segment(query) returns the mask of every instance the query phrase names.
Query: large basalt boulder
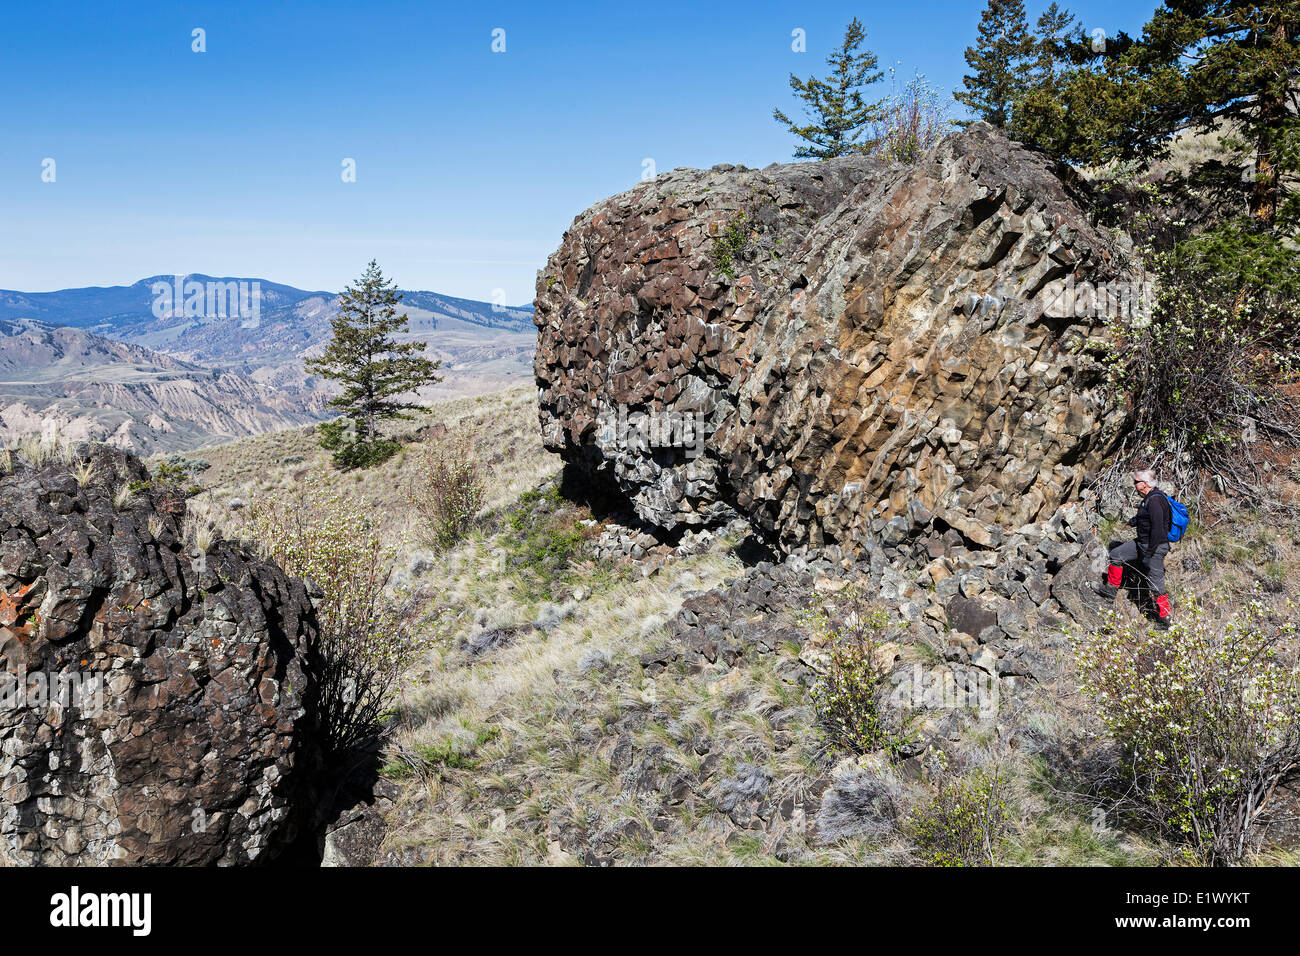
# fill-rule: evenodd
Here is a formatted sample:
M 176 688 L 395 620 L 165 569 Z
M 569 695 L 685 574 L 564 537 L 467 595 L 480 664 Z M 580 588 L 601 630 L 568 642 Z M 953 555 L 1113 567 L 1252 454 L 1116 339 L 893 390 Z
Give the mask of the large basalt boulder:
M 83 446 L 84 461 L 75 469 L 58 461 L 31 467 L 8 455 L 0 485 L 0 727 L 0 865 L 235 864 L 266 861 L 294 837 L 304 794 L 319 760 L 313 738 L 313 682 L 308 653 L 316 622 L 303 584 L 228 542 L 217 540 L 204 555 L 183 542 L 184 501 L 161 490 L 141 487 L 149 476 L 138 460 L 114 449 Z M 139 482 L 130 501 L 117 492 Z
M 577 218 L 538 278 L 535 318 L 540 334 L 535 366 L 544 443 L 582 471 L 616 484 L 642 519 L 669 529 L 744 517 L 768 531 L 782 548 L 895 544 L 943 522 L 979 546 L 995 546 L 1008 529 L 1045 519 L 1080 487 L 1085 474 L 1114 444 L 1125 415 L 1107 402 L 1100 357 L 1106 323 L 1069 290 L 1131 278 L 1123 246 L 1093 227 L 1071 185 L 1047 159 L 980 123 L 946 138 L 913 168 L 862 156 L 749 170 L 721 165 L 709 171 L 674 170 L 593 206 Z

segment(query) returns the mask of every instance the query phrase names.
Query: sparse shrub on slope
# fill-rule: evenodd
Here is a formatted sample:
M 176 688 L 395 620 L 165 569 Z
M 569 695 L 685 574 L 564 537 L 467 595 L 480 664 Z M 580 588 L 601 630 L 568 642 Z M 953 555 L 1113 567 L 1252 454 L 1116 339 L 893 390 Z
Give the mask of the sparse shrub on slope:
M 453 547 L 471 530 L 478 512 L 483 506 L 485 490 L 471 440 L 464 435 L 436 442 L 426 450 L 408 489 L 408 499 L 420 523 L 420 534 L 428 545 L 440 551 Z
M 827 660 L 810 693 L 820 723 L 831 743 L 852 753 L 865 754 L 884 748 L 894 756 L 909 742 L 886 716 L 882 702 L 888 687 L 888 669 L 880 658 L 881 636 L 889 622 L 887 613 L 874 607 L 854 590 L 834 607 L 823 605 L 804 614 L 804 624 L 825 646 Z
M 741 263 L 752 238 L 754 227 L 747 212 L 740 211 L 730 220 L 721 234 L 714 238 L 711 254 L 718 273 L 734 281 L 736 277 L 737 265 Z
M 1188 219 L 1198 207 L 1176 207 L 1171 195 L 1148 183 L 1129 192 L 1122 206 L 1139 210 L 1121 224 L 1139 239 L 1138 254 L 1149 271 L 1149 284 L 1126 301 L 1097 301 L 1108 315 L 1112 334 L 1107 356 L 1110 381 L 1117 394 L 1132 404 L 1131 423 L 1105 479 L 1126 488 L 1133 460 L 1139 460 L 1168 476 L 1189 495 L 1198 495 L 1206 482 L 1251 504 L 1272 507 L 1277 504 L 1260 480 L 1268 471 L 1264 440 L 1294 446 L 1300 442 L 1300 406 L 1281 386 L 1296 373 L 1297 330 L 1294 297 L 1300 289 L 1300 271 L 1294 266 L 1294 251 L 1264 239 L 1225 239 L 1229 229 L 1192 236 Z
M 310 582 L 320 626 L 319 649 L 322 669 L 320 711 L 328 749 L 337 755 L 364 743 L 377 733 L 381 716 L 402 675 L 424 643 L 417 628 L 420 605 L 413 598 L 388 592 L 396 549 L 386 545 L 366 503 L 332 491 L 313 490 L 300 486 L 296 493 L 252 503 L 247 530 L 285 571 Z
M 1226 622 L 1213 621 L 1199 608 L 1181 616 L 1168 632 L 1152 631 L 1110 613 L 1099 631 L 1080 640 L 1077 656 L 1085 694 L 1094 704 L 1103 726 L 1119 745 L 1122 757 L 1117 811 L 1136 818 L 1175 842 L 1183 843 L 1198 862 L 1219 865 L 1239 862 L 1251 847 L 1279 784 L 1300 766 L 1300 696 L 1296 682 L 1294 642 L 1297 634 L 1293 605 L 1281 620 L 1258 601 L 1251 601 Z
M 905 827 L 923 863 L 935 866 L 976 866 L 996 864 L 1011 818 L 1006 802 L 1004 782 L 996 768 L 981 768 L 962 776 L 950 776 L 940 780 L 936 793 L 929 802 L 912 810 L 907 819 Z
M 873 125 L 874 152 L 886 160 L 906 165 L 914 165 L 945 135 L 951 130 L 947 95 L 931 84 L 919 73 L 899 88 L 891 69 L 891 78 L 895 88 L 882 104 L 880 117 Z

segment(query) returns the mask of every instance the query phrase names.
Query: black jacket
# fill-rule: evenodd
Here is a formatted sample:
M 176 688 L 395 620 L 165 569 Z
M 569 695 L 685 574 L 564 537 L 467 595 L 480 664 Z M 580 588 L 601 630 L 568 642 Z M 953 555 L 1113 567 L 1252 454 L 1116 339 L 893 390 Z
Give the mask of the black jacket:
M 1160 544 L 1168 544 L 1168 537 L 1172 522 L 1172 513 L 1168 498 L 1158 489 L 1154 489 L 1146 495 L 1130 523 L 1137 529 L 1136 543 L 1141 553 L 1150 555 Z

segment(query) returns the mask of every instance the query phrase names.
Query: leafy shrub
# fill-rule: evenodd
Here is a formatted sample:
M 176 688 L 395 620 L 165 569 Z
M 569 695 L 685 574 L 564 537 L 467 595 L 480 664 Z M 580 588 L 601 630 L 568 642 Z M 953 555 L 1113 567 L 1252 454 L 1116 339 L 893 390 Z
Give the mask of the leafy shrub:
M 1300 343 L 1293 295 L 1274 273 L 1259 266 L 1260 255 L 1242 254 L 1242 243 L 1225 241 L 1223 228 L 1200 236 L 1189 236 L 1186 218 L 1195 212 L 1176 206 L 1172 194 L 1149 184 L 1124 194 L 1139 211 L 1120 224 L 1136 238 L 1138 260 L 1148 273 L 1144 285 L 1125 307 L 1106 310 L 1110 333 L 1106 356 L 1109 384 L 1132 407 L 1132 416 L 1107 480 L 1126 486 L 1131 462 L 1140 460 L 1172 477 L 1175 485 L 1198 497 L 1207 481 L 1254 504 L 1269 504 L 1269 497 L 1258 490 L 1259 457 L 1251 450 L 1257 438 L 1300 443 L 1300 408 L 1278 385 L 1296 371 L 1296 350 Z M 1292 281 L 1300 282 L 1290 250 Z
M 905 827 L 923 862 L 933 866 L 968 866 L 995 865 L 1010 822 L 1001 775 L 994 769 L 980 769 L 963 776 L 949 776 L 940 780 L 937 791 L 928 803 L 914 809 L 908 815 Z
M 1253 471 L 1249 457 L 1255 435 L 1293 440 L 1298 432 L 1294 406 L 1276 387 L 1280 369 L 1269 346 L 1279 330 L 1251 313 L 1251 299 L 1223 277 L 1171 268 L 1157 302 L 1154 317 L 1144 324 L 1121 320 L 1113 323 L 1117 328 L 1109 354 L 1112 384 L 1123 394 L 1134 396 L 1132 425 L 1125 438 L 1120 465 L 1126 473 L 1129 460 L 1145 459 L 1174 477 L 1177 486 L 1198 489 L 1207 478 L 1219 489 L 1254 498 Z
M 174 469 L 178 472 L 192 477 L 211 468 L 211 463 L 206 459 L 190 457 L 176 453 L 167 457 L 165 463 L 168 468 Z
M 186 499 L 201 493 L 203 489 L 192 481 L 192 473 L 169 459 L 158 463 L 153 470 L 149 481 L 143 483 L 136 491 L 154 490 L 166 497 Z
M 1099 631 L 1080 641 L 1076 656 L 1083 678 L 1083 692 L 1095 705 L 1099 719 L 1122 753 L 1119 812 L 1130 814 L 1170 839 L 1185 843 L 1195 859 L 1208 864 L 1236 863 L 1243 857 L 1266 814 L 1277 785 L 1300 766 L 1300 694 L 1297 689 L 1293 645 L 1297 630 L 1292 606 L 1289 620 L 1277 620 L 1257 598 L 1223 623 L 1211 621 L 1199 607 L 1179 616 L 1168 632 L 1148 631 L 1109 612 Z
M 318 641 L 320 709 L 328 751 L 338 755 L 366 743 L 378 734 L 380 716 L 397 687 L 400 678 L 424 644 L 417 627 L 420 606 L 414 599 L 387 591 L 395 556 L 395 549 L 385 545 L 365 501 L 300 485 L 295 494 L 254 501 L 250 507 L 247 531 L 260 542 L 265 553 L 291 575 L 304 578 L 313 594 L 320 630 Z
M 464 435 L 433 444 L 425 452 L 416 476 L 408 488 L 408 498 L 418 518 L 422 536 L 427 544 L 437 550 L 450 549 L 469 532 L 484 501 L 485 491 L 471 440 Z
M 740 261 L 751 239 L 753 230 L 748 214 L 742 211 L 738 213 L 730 220 L 721 234 L 714 239 L 712 249 L 712 257 L 718 272 L 732 280 L 736 279 L 736 266 Z
M 825 642 L 828 656 L 824 672 L 819 675 L 810 693 L 819 723 L 831 742 L 853 753 L 865 754 L 884 748 L 894 756 L 908 743 L 907 738 L 897 733 L 882 707 L 881 698 L 888 685 L 888 671 L 878 658 L 882 634 L 890 620 L 884 611 L 871 606 L 857 591 L 850 591 L 838 607 L 825 606 L 804 613 L 804 624 Z

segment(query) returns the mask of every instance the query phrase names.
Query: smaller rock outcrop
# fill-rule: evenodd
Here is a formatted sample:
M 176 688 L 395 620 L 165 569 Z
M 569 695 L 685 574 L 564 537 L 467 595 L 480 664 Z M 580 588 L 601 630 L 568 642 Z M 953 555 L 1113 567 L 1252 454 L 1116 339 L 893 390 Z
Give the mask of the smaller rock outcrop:
M 215 540 L 204 554 L 183 538 L 184 500 L 153 485 L 138 459 L 105 446 L 82 446 L 72 467 L 57 460 L 34 467 L 10 458 L 0 482 L 0 679 L 5 681 L 0 709 L 0 865 L 208 864 L 231 865 L 267 861 L 296 836 L 300 806 L 320 758 L 315 749 L 311 644 L 317 628 L 304 584 L 228 541 Z

